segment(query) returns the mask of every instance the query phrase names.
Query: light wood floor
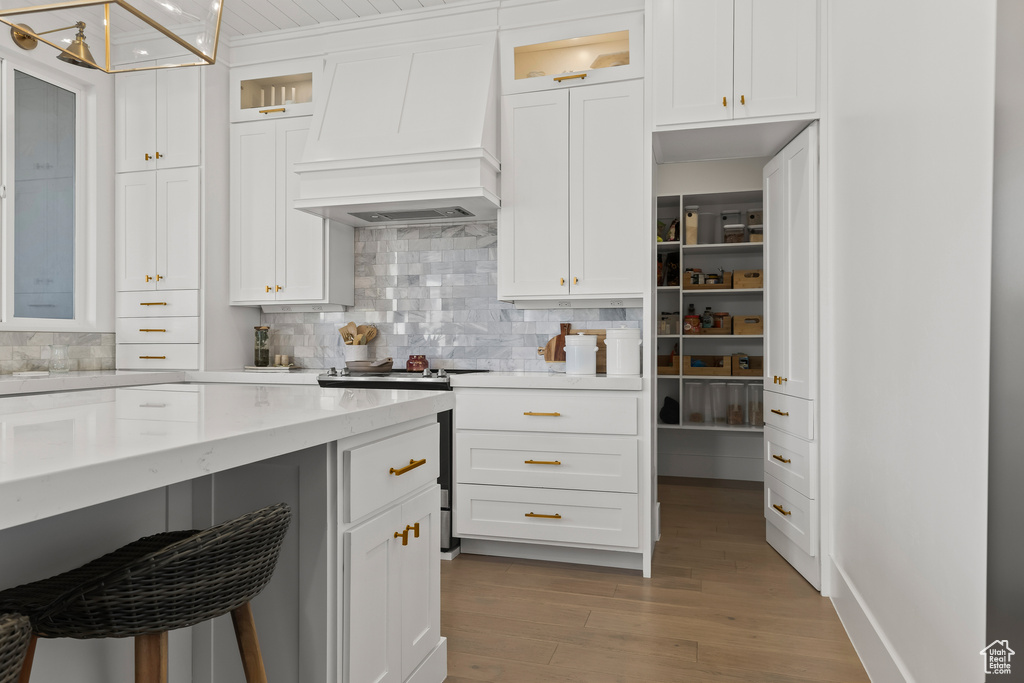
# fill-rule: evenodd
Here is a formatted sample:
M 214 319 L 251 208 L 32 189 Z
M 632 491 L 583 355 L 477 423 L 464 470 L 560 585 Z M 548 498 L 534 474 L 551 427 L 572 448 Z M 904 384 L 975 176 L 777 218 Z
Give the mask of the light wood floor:
M 766 543 L 761 487 L 737 482 L 731 485 L 700 480 L 664 479 L 660 487 L 662 535 L 654 557 L 653 579 L 646 580 L 633 571 L 467 555 L 442 563 L 442 634 L 448 637 L 448 683 L 489 682 L 512 683 L 790 683 L 857 682 L 869 681 L 829 600 L 822 597 Z

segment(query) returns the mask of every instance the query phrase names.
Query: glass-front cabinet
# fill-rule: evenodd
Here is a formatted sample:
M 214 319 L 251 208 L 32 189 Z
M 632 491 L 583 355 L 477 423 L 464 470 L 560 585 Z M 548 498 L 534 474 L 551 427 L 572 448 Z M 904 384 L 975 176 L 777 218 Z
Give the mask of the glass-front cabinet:
M 318 89 L 323 66 L 323 59 L 315 58 L 239 67 L 231 70 L 232 91 L 231 112 L 231 122 L 238 122 L 312 115 L 315 95 Z

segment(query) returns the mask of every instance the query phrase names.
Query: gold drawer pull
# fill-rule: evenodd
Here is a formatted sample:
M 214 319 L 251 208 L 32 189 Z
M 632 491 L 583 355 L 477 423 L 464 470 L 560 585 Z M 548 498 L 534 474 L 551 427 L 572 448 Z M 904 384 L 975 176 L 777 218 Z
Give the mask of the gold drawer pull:
M 169 304 L 166 302 L 142 302 L 138 305 L 145 306 L 165 306 Z
M 587 77 L 587 73 L 580 73 L 576 74 L 554 77 L 553 81 L 560 82 L 566 80 L 579 78 L 578 79 L 584 80 Z
M 772 507 L 785 516 L 789 516 L 793 513 L 790 511 L 785 510 L 782 506 L 777 504 L 773 504 Z
M 165 329 L 156 329 L 140 328 L 139 331 L 142 332 L 167 332 L 167 330 Z
M 260 110 L 259 109 L 259 113 L 265 115 L 270 113 L 285 112 L 286 108 L 282 107 L 280 108 L 276 108 Z
M 776 409 L 771 409 L 770 413 L 771 412 L 778 415 L 783 416 L 788 416 L 791 414 L 787 411 L 788 412 L 783 412 Z
M 390 468 L 389 473 L 399 476 L 416 468 L 425 464 L 428 460 L 424 459 L 418 461 L 410 459 L 409 464 L 406 466 L 399 469 Z
M 166 356 L 139 356 L 139 359 L 166 359 Z
M 538 514 L 531 512 L 525 514 L 525 517 L 539 518 L 552 519 L 560 519 L 562 518 L 560 514 L 549 515 L 545 514 Z
M 524 416 L 548 416 L 557 417 L 562 415 L 558 412 L 523 412 Z
M 525 460 L 524 464 L 550 465 L 561 465 L 561 462 L 556 460 L 554 461 L 545 461 L 529 460 Z
M 791 459 L 786 459 L 781 456 L 774 454 L 772 454 L 772 458 L 776 459 L 782 462 L 787 464 L 791 463 Z

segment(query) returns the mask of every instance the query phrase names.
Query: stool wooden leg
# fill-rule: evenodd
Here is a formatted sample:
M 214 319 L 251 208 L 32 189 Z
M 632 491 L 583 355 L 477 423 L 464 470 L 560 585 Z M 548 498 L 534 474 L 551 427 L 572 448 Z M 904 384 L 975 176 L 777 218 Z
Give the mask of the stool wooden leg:
M 134 640 L 135 644 L 135 683 L 168 683 L 168 635 L 166 631 L 161 633 L 136 636 Z
M 232 621 L 247 683 L 268 683 L 262 658 L 251 605 L 247 603 L 231 612 Z
M 29 683 L 37 641 L 37 636 L 33 633 L 28 646 L 18 680 L 18 683 Z

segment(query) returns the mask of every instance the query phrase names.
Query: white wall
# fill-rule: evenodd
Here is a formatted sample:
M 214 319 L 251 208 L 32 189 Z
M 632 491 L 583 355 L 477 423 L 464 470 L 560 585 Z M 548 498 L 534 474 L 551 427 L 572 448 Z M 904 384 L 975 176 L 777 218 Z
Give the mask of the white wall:
M 830 250 L 821 269 L 833 340 L 832 365 L 823 367 L 825 456 L 832 460 L 834 601 L 874 681 L 980 681 L 981 649 L 985 644 L 987 441 L 995 0 L 904 1 L 864 0 L 855 3 L 833 2 L 830 8 L 828 213 L 825 222 Z

